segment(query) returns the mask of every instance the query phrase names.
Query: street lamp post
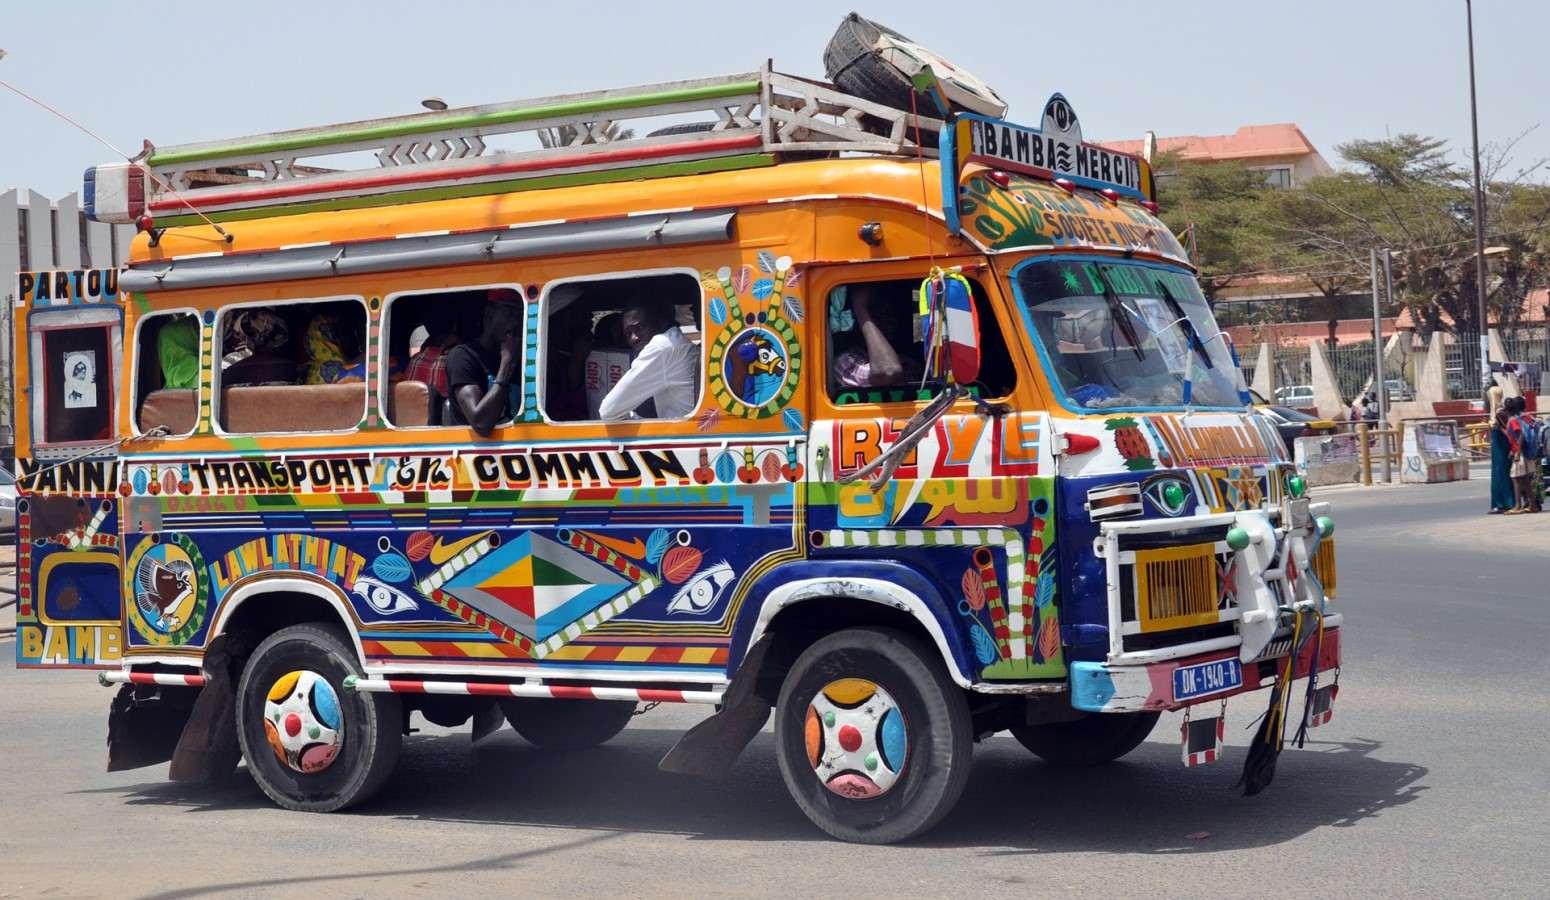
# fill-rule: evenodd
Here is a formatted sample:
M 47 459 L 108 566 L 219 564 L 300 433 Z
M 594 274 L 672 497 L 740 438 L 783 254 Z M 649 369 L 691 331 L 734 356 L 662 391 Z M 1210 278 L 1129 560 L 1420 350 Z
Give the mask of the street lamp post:
M 1490 378 L 1486 279 L 1484 201 L 1482 190 L 1476 96 L 1471 0 L 1465 0 L 1467 24 L 1471 117 L 1473 148 L 1476 259 L 1477 265 L 1477 293 L 1479 312 L 1479 332 L 1481 379 L 1482 386 L 1488 384 Z

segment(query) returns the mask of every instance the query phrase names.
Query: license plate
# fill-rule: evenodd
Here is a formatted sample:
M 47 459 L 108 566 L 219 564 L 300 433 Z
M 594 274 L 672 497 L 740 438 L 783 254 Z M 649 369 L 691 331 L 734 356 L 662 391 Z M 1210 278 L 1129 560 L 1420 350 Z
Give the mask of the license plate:
M 1176 702 L 1204 697 L 1242 687 L 1242 675 L 1240 663 L 1236 657 L 1220 660 L 1177 668 L 1173 674 L 1174 698 Z

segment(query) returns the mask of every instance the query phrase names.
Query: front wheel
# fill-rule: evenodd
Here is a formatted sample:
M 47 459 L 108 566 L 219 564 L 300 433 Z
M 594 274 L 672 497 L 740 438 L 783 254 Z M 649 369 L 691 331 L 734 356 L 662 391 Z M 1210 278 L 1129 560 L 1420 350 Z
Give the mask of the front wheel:
M 806 816 L 834 837 L 858 843 L 883 844 L 909 839 L 927 831 L 949 812 L 964 788 L 970 767 L 973 734 L 966 700 L 944 672 L 940 656 L 920 641 L 896 630 L 869 627 L 851 629 L 824 637 L 803 652 L 786 676 L 779 698 L 775 728 L 779 767 L 789 791 Z
M 344 692 L 344 678 L 361 672 L 343 631 L 330 625 L 310 624 L 288 627 L 263 640 L 248 661 L 240 679 L 236 706 L 237 730 L 244 759 L 261 789 L 279 805 L 293 810 L 319 812 L 339 810 L 365 800 L 378 790 L 396 763 L 401 741 L 402 707 L 395 694 Z
M 1106 714 L 1090 713 L 1079 720 L 1049 724 L 1017 726 L 1010 729 L 1013 736 L 1029 751 L 1047 762 L 1070 766 L 1090 766 L 1109 762 L 1120 758 L 1137 748 L 1151 732 L 1160 716 L 1157 711 L 1125 714 Z

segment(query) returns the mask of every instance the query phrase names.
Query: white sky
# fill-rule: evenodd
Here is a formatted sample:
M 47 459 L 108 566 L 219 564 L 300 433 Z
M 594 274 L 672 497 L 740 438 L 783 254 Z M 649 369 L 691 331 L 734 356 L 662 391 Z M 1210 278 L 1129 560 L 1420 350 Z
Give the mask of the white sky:
M 132 155 L 146 138 L 161 146 L 417 112 L 420 99 L 435 94 L 458 106 L 750 71 L 771 57 L 780 72 L 822 78 L 822 50 L 844 14 L 854 7 L 982 77 L 1010 103 L 1009 119 L 1036 125 L 1047 96 L 1062 91 L 1080 115 L 1087 140 L 1133 139 L 1149 128 L 1162 136 L 1230 133 L 1242 125 L 1295 122 L 1333 165 L 1340 142 L 1410 132 L 1446 139 L 1458 162 L 1467 164 L 1471 140 L 1464 0 L 1306 0 L 1271 4 L 1226 0 L 974 3 L 793 0 L 767 4 L 662 0 L 643 2 L 425 2 L 333 0 L 239 4 L 169 0 L 130 4 L 117 0 L 5 0 L 0 22 L 0 79 L 46 102 Z M 1505 144 L 1528 132 L 1510 153 L 1518 169 L 1550 157 L 1550 50 L 1550 0 L 1480 0 L 1473 5 L 1481 145 Z M 115 158 L 111 151 L 45 110 L 0 87 L 0 190 L 22 186 L 53 198 L 79 189 L 83 169 Z M 1550 183 L 1550 169 L 1541 163 L 1531 180 Z

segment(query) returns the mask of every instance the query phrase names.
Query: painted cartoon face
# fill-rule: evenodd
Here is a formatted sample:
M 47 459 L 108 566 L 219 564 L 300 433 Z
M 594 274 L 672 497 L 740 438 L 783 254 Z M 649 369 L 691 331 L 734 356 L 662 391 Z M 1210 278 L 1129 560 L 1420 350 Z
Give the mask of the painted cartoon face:
M 734 572 L 724 559 L 696 574 L 674 597 L 668 605 L 668 613 L 673 614 L 697 614 L 705 612 L 715 605 L 727 586 L 734 578 Z

